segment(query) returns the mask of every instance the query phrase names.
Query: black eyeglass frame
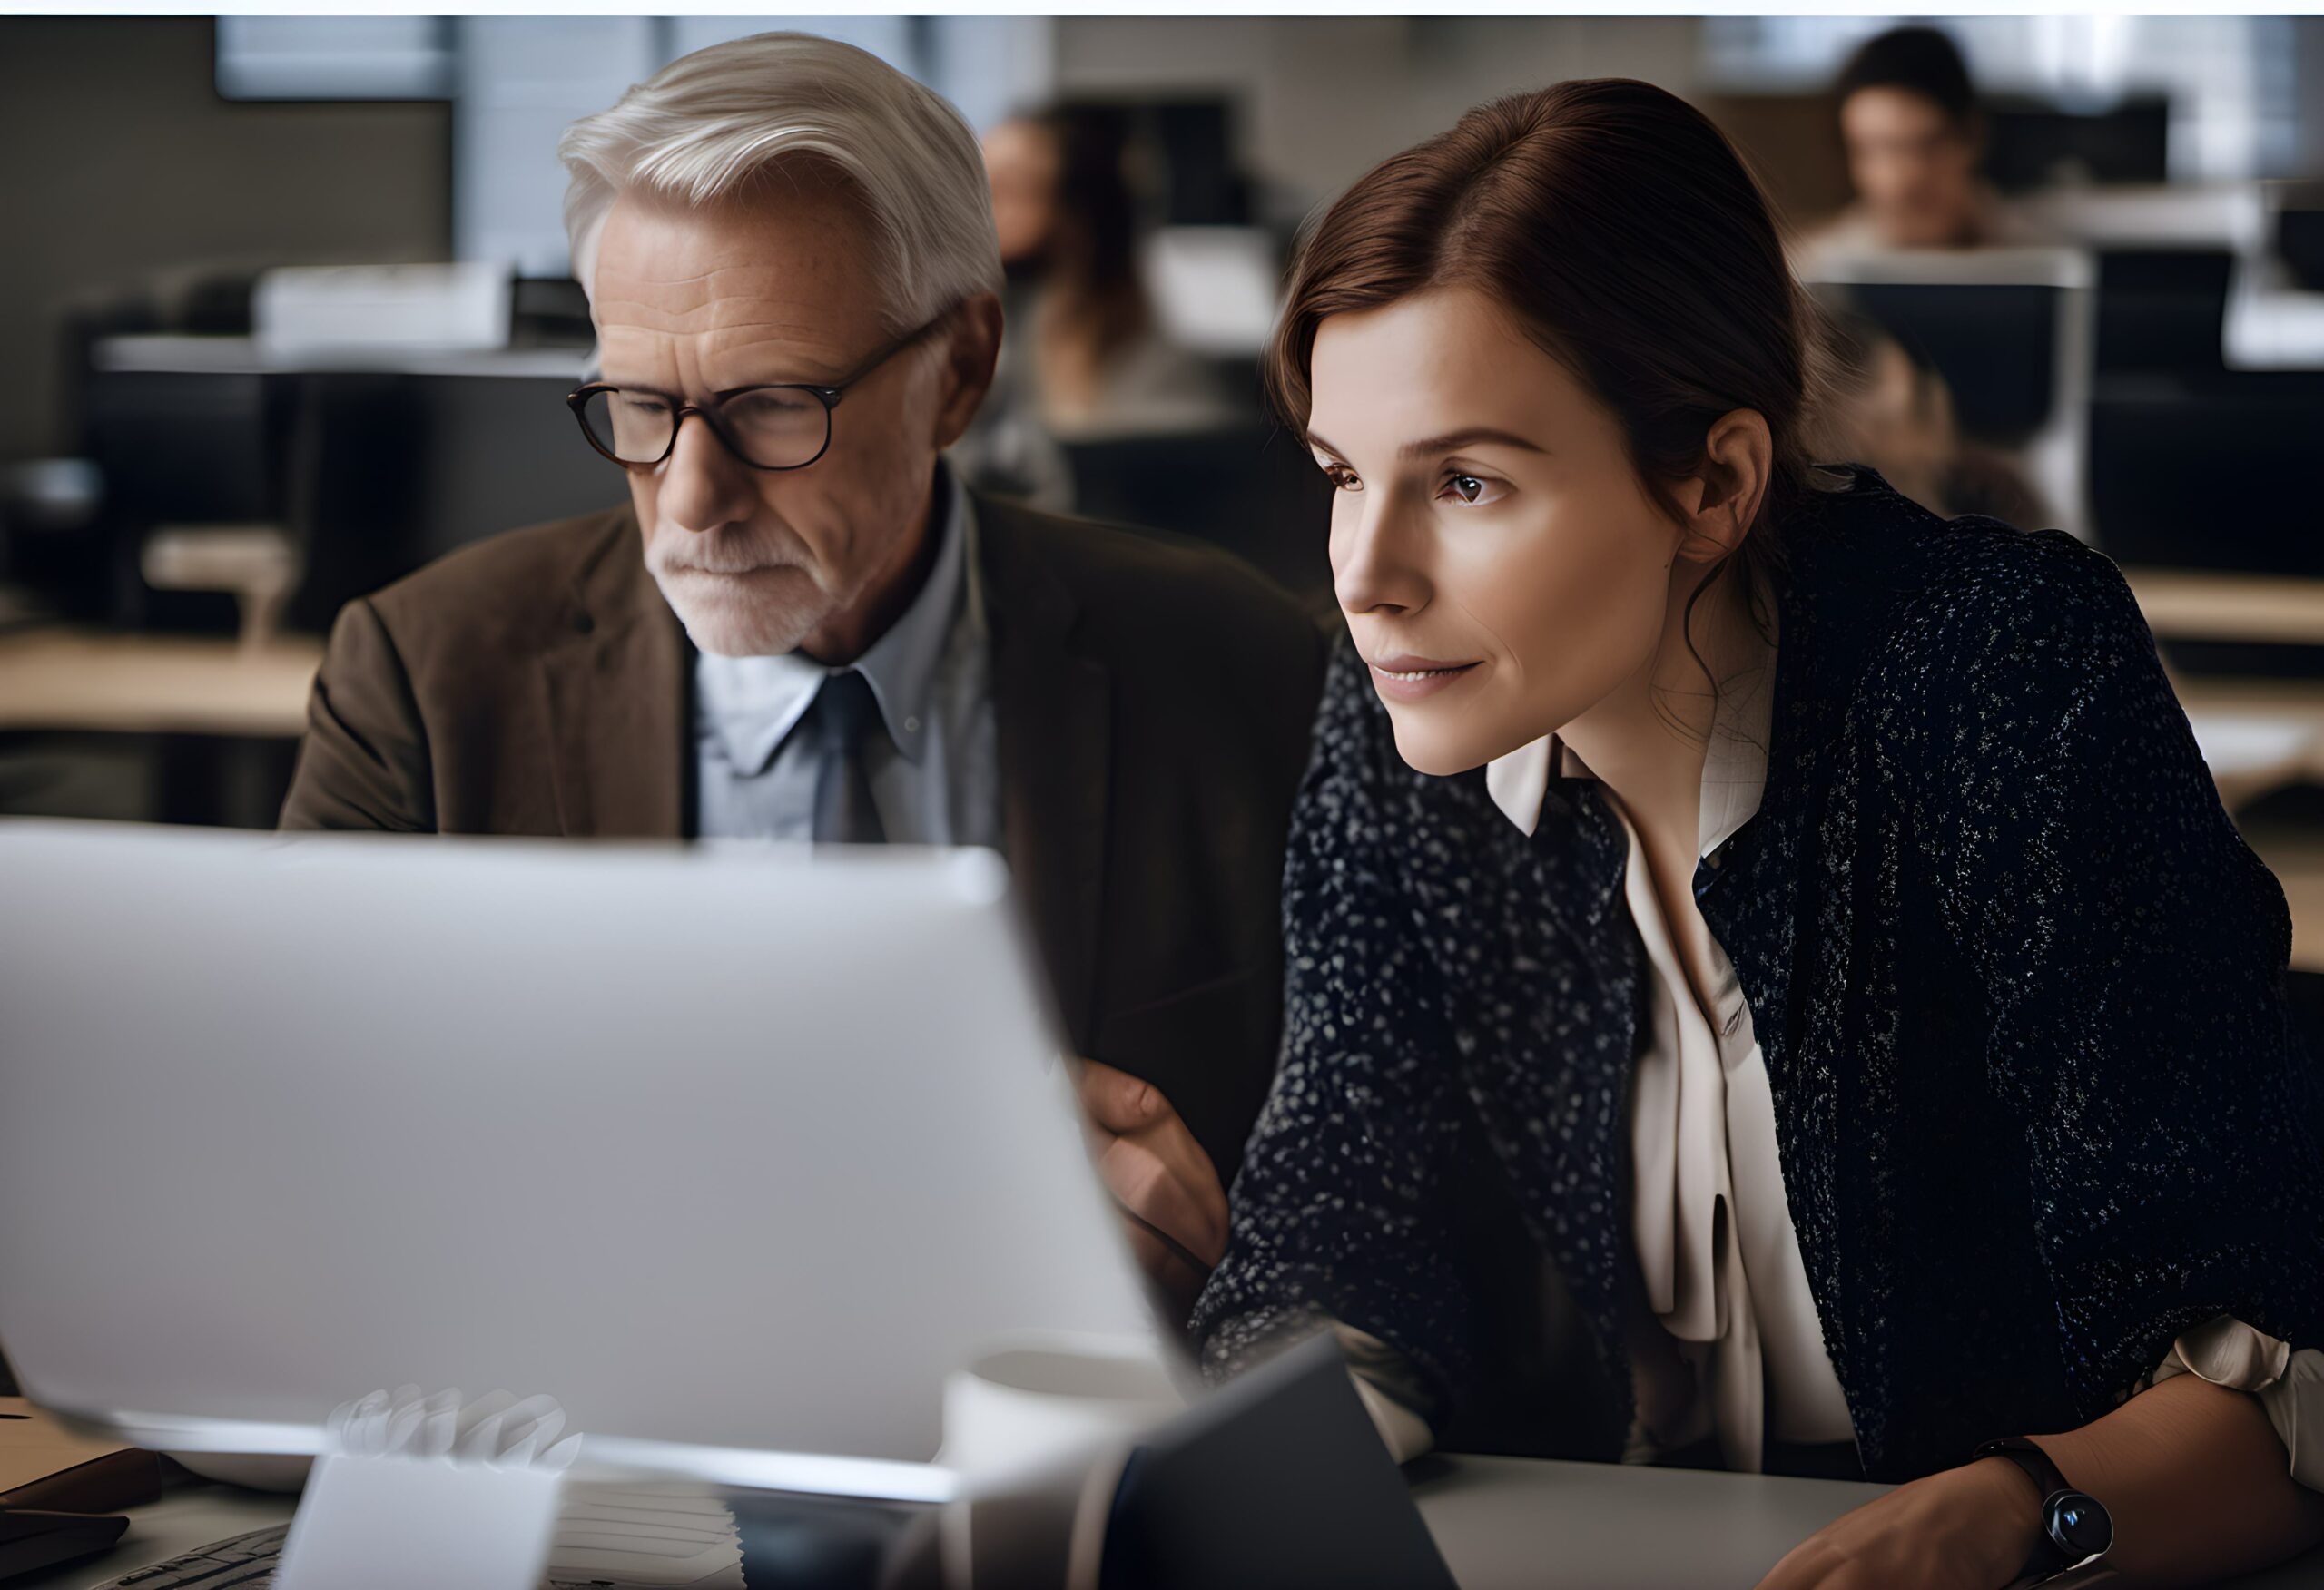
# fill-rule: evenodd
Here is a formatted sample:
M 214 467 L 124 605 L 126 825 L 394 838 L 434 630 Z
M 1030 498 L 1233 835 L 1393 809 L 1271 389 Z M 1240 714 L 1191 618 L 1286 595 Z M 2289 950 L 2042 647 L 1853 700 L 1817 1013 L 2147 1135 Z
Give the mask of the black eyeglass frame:
M 684 403 L 676 395 L 648 388 L 606 382 L 589 382 L 568 393 L 566 400 L 591 448 L 627 471 L 658 468 L 673 453 L 686 416 L 698 415 L 733 457 L 749 467 L 764 472 L 784 472 L 811 466 L 828 452 L 836 428 L 832 414 L 846 391 L 940 326 L 953 312 L 948 308 L 912 331 L 889 343 L 840 380 L 832 384 L 792 383 L 763 383 L 716 392 L 707 404 Z M 746 395 L 772 390 L 807 392 L 820 402 L 825 413 L 825 435 L 822 445 L 810 458 L 793 465 L 760 465 L 748 456 L 725 428 L 722 409 L 726 402 Z M 668 441 L 661 454 L 649 461 L 621 458 L 598 440 L 584 412 L 588 400 L 598 392 L 640 391 L 675 405 Z

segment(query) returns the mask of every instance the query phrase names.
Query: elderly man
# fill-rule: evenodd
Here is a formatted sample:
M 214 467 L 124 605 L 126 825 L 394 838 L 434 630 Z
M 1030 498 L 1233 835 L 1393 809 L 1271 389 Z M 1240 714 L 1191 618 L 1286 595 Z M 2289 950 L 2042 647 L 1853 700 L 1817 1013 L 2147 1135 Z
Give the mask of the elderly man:
M 1279 1015 L 1278 880 L 1288 810 L 1303 768 L 1324 646 L 1294 602 L 1226 556 L 1037 515 L 963 491 L 941 461 L 987 391 L 1001 333 L 999 251 L 976 138 L 949 103 L 865 53 L 814 36 L 773 33 L 690 54 L 566 132 L 567 225 L 602 347 L 602 377 L 571 397 L 586 442 L 627 475 L 626 505 L 487 540 L 348 606 L 332 630 L 283 827 L 618 837 L 734 837 L 998 845 L 1013 865 L 1066 1027 L 1088 1065 L 1083 1085 L 1104 1169 L 1150 1271 L 1185 1302 L 1225 1243 L 1224 1191 L 1271 1074 Z

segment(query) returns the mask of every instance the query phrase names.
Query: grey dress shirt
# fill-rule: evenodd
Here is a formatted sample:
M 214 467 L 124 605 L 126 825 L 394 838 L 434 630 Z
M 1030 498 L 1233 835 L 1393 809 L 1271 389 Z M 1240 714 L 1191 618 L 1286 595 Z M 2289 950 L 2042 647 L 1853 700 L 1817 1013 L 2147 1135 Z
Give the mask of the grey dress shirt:
M 863 752 L 873 800 L 889 842 L 1000 848 L 1001 828 L 997 733 L 990 681 L 990 654 L 971 505 L 946 466 L 938 466 L 938 552 L 926 582 L 904 613 L 852 665 L 871 685 L 886 732 L 873 735 Z M 698 833 L 705 839 L 805 841 L 812 837 L 818 767 L 810 737 L 793 733 L 832 670 L 797 653 L 738 658 L 704 653 L 696 658 L 694 729 L 698 765 Z

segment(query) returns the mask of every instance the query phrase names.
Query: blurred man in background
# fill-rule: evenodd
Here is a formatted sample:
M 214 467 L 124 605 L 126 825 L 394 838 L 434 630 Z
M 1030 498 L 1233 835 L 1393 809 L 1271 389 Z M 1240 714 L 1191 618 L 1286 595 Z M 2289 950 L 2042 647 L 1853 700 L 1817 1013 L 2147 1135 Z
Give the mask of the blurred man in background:
M 1985 131 L 1965 63 L 1953 42 L 1936 28 L 1915 26 L 1893 29 L 1865 42 L 1844 66 L 1837 83 L 1840 127 L 1856 201 L 1801 240 L 1798 252 L 1808 267 L 1827 255 L 1903 249 L 1957 249 L 2045 241 L 2043 234 L 2014 211 L 1978 173 Z

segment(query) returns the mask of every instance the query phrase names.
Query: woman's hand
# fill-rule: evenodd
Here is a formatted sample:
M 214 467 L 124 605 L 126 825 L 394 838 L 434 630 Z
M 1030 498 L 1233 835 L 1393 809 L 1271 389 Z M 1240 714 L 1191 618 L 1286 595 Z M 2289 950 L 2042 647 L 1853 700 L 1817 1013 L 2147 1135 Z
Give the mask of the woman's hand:
M 2039 1534 L 2039 1499 L 2025 1475 L 2005 1459 L 1987 1458 L 1908 1483 L 1836 1520 L 1787 1554 L 1761 1583 L 1758 1590 L 1998 1590 L 2015 1579 L 2033 1550 Z

